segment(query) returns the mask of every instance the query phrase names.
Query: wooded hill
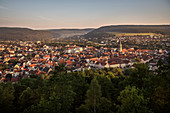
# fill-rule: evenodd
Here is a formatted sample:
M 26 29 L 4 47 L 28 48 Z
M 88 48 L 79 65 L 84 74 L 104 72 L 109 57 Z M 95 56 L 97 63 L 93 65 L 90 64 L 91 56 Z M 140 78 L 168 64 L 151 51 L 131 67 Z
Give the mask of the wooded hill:
M 41 40 L 48 40 L 54 38 L 63 38 L 76 35 L 83 35 L 93 30 L 94 29 L 59 29 L 43 30 L 34 30 L 26 28 L 12 28 L 4 27 L 0 27 L 0 40 L 24 40 L 22 41 L 27 40 L 34 40 L 32 41 Z
M 111 37 L 115 36 L 116 33 L 155 33 L 164 35 L 166 34 L 170 35 L 170 25 L 113 25 L 109 26 L 104 26 L 97 29 L 91 29 L 93 28 L 85 29 L 57 29 L 39 30 L 34 30 L 26 28 L 16 28 L 0 27 L 0 40 L 39 40 L 46 40 L 54 38 L 62 38 L 71 37 L 77 35 L 82 35 L 86 38 L 94 38 Z
M 156 33 L 165 35 L 166 34 L 170 35 L 170 25 L 113 25 L 109 26 L 104 26 L 94 30 L 90 32 L 83 36 L 86 38 L 94 38 L 98 37 L 99 38 L 106 37 L 110 37 L 114 36 L 114 33 Z
M 1 27 L 0 30 L 0 40 L 24 40 L 22 41 L 27 40 L 46 40 L 54 37 L 53 36 L 50 32 L 47 31 L 35 30 L 34 30 L 26 28 L 11 28 Z
M 50 31 L 55 37 L 57 36 L 59 38 L 64 38 L 71 37 L 77 35 L 83 35 L 87 34 L 87 33 L 92 31 L 93 30 L 95 29 L 89 28 L 87 29 L 51 29 L 46 31 Z

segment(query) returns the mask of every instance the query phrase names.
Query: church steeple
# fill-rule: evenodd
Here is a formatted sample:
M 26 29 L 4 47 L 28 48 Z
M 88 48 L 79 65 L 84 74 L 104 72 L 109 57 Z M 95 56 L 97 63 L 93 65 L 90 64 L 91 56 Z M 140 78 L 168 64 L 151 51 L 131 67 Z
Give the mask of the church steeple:
M 121 40 L 118 42 L 120 42 L 119 47 L 119 52 L 122 52 L 122 47 Z

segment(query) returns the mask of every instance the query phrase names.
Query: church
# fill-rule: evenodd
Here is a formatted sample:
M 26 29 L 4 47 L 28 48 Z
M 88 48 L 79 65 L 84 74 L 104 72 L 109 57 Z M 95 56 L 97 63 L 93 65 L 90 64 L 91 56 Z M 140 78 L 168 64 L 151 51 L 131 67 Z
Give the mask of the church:
M 119 42 L 119 51 L 121 54 L 122 50 L 122 47 L 121 40 L 119 40 L 120 44 Z

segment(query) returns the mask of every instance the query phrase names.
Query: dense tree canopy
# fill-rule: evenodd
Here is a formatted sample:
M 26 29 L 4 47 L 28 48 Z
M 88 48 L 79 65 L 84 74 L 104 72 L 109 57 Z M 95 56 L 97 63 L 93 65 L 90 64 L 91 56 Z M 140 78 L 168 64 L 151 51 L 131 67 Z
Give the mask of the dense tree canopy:
M 170 70 L 169 65 L 162 64 L 161 59 L 158 64 L 158 68 L 155 72 L 151 72 L 146 64 L 137 63 L 133 69 L 129 69 L 123 72 L 120 68 L 97 70 L 87 70 L 80 72 L 67 72 L 67 69 L 61 65 L 55 68 L 56 69 L 53 74 L 49 75 L 36 76 L 36 75 L 23 79 L 18 82 L 13 84 L 10 82 L 0 84 L 0 108 L 3 113 L 67 113 L 110 113 L 117 112 L 122 113 L 126 112 L 133 113 L 144 113 L 148 112 L 163 113 L 168 113 L 170 106 Z

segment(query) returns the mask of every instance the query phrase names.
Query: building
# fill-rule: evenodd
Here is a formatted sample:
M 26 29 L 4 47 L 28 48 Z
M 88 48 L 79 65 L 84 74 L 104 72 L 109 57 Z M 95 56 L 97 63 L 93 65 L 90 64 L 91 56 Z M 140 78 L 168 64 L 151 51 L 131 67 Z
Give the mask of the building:
M 122 52 L 122 45 L 120 40 L 119 48 L 119 52 Z

